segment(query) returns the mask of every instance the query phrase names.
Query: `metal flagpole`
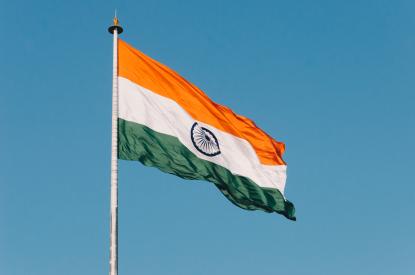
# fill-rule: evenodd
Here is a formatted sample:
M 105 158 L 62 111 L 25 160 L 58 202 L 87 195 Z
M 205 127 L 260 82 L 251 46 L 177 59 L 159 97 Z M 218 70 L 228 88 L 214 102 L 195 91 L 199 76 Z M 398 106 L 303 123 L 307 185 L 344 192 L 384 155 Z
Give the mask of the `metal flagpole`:
M 108 27 L 108 31 L 113 35 L 113 76 L 112 99 L 112 129 L 111 152 L 111 198 L 110 213 L 111 217 L 110 224 L 110 275 L 118 275 L 118 135 L 118 83 L 118 34 L 122 34 L 123 30 L 118 24 L 118 20 L 116 16 L 114 17 L 113 26 Z

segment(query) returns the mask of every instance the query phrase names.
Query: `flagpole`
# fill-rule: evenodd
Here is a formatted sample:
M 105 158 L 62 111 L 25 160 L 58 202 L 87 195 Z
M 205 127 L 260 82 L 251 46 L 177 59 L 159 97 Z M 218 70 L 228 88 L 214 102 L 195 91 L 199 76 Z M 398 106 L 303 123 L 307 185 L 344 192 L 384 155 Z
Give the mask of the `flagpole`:
M 118 83 L 118 34 L 122 34 L 123 30 L 118 24 L 118 20 L 116 16 L 114 18 L 113 25 L 108 28 L 108 30 L 113 36 L 113 75 L 112 98 L 112 125 L 111 148 L 111 190 L 110 213 L 111 217 L 110 222 L 110 275 L 118 275 L 118 135 Z

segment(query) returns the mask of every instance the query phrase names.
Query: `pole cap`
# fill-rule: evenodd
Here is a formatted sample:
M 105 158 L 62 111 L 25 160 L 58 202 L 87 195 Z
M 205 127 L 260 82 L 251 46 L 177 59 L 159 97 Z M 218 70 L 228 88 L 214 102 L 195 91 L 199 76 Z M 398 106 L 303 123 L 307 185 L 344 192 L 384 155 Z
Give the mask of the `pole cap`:
M 120 26 L 119 25 L 119 21 L 117 17 L 115 16 L 113 20 L 113 25 L 108 28 L 109 33 L 113 34 L 115 29 L 116 31 L 117 29 L 117 33 L 120 34 L 123 32 L 123 28 Z

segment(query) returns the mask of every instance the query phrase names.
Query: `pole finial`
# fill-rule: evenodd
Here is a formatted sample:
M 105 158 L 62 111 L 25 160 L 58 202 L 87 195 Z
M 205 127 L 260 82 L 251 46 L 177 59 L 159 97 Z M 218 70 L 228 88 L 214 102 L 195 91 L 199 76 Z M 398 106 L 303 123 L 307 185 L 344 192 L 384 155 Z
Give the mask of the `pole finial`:
M 114 26 L 118 26 L 119 22 L 117 15 L 117 9 L 115 9 L 114 12 L 114 17 L 113 22 Z
M 117 16 L 117 12 L 115 9 L 115 13 L 113 21 L 113 25 L 108 28 L 108 30 L 112 35 L 114 32 L 114 30 L 117 30 L 117 33 L 120 34 L 123 32 L 123 28 L 119 25 L 119 21 Z

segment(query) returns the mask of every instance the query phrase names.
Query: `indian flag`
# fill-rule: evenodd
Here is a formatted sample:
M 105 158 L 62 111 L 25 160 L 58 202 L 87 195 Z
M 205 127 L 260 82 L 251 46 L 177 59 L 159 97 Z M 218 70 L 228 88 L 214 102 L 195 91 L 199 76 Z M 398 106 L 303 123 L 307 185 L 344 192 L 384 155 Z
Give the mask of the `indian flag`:
M 282 158 L 285 148 L 284 144 L 275 140 L 255 125 L 253 121 L 243 116 L 236 114 L 228 108 L 212 101 L 205 93 L 171 69 L 145 55 L 125 42 L 118 39 L 118 84 L 119 90 L 118 159 L 138 161 L 147 166 L 155 167 L 163 171 L 186 179 L 205 180 L 211 182 L 234 204 L 244 209 L 279 213 L 291 220 L 295 220 L 295 206 L 283 196 L 286 179 L 286 165 Z

